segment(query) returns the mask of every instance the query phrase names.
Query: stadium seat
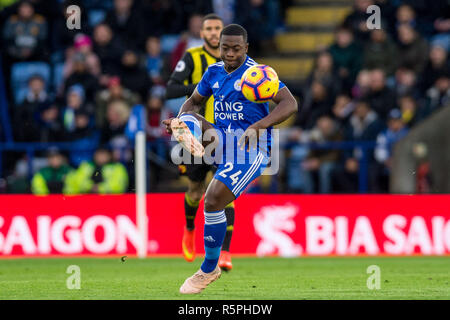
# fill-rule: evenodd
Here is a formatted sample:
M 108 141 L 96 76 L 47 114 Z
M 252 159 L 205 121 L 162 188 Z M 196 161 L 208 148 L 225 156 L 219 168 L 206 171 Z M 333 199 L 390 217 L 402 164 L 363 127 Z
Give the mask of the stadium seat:
M 47 88 L 50 78 L 50 67 L 47 63 L 43 62 L 20 62 L 13 64 L 11 72 L 11 83 L 13 90 L 14 95 L 14 99 L 16 103 L 19 99 L 22 89 L 27 87 L 27 84 L 29 77 L 35 74 L 38 74 L 44 78 Z

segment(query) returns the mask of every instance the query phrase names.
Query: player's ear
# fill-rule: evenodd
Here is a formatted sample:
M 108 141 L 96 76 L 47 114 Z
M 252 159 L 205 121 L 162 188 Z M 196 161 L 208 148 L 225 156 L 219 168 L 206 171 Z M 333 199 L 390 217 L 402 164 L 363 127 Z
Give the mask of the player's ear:
M 248 53 L 248 49 L 249 45 L 250 44 L 246 43 L 245 48 L 245 53 Z

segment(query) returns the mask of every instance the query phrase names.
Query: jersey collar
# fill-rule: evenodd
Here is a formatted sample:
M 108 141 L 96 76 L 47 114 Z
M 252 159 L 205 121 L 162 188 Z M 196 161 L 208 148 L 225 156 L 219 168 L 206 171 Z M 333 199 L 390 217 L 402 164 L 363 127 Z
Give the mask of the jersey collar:
M 245 65 L 248 59 L 248 55 L 246 53 L 246 56 L 242 64 L 237 68 L 231 72 L 226 71 L 225 66 L 224 64 L 223 69 L 227 75 L 230 75 L 239 70 Z

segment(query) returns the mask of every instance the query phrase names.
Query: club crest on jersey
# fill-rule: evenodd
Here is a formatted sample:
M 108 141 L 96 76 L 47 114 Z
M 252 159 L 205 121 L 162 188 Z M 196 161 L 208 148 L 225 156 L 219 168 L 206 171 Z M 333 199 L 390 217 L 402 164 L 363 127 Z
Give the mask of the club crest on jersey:
M 234 85 L 234 89 L 237 91 L 241 91 L 241 87 L 240 82 L 241 80 L 239 79 L 235 81 Z

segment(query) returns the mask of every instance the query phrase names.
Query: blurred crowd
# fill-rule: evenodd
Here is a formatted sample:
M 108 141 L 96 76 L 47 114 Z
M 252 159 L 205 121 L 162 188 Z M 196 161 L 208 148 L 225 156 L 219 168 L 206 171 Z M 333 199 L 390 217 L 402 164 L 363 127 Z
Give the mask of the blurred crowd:
M 1 51 L 3 72 L 9 104 L 9 118 L 15 142 L 46 142 L 71 143 L 70 150 L 35 151 L 32 158 L 28 152 L 4 152 L 0 185 L 0 192 L 66 193 L 71 194 L 95 192 L 114 193 L 133 191 L 133 133 L 129 129 L 134 107 L 139 104 L 146 108 L 147 118 L 145 122 L 149 152 L 150 190 L 157 190 L 167 180 L 178 178 L 177 167 L 170 163 L 169 154 L 172 144 L 160 122 L 176 113 L 183 100 L 167 105 L 165 97 L 165 86 L 172 71 L 187 48 L 203 45 L 200 35 L 203 15 L 213 12 L 220 14 L 226 24 L 237 22 L 248 28 L 253 54 L 274 48 L 272 38 L 281 21 L 279 14 L 278 1 L 272 0 L 139 0 L 23 0 L 0 0 Z M 69 29 L 70 24 L 77 25 L 72 5 L 80 7 L 80 29 Z M 97 161 L 99 149 L 104 156 L 108 161 Z M 122 188 L 117 188 L 117 180 L 124 183 Z M 259 29 L 264 21 L 264 33 Z M 26 165 L 32 161 L 31 171 Z M 83 176 L 87 185 L 81 185 Z M 0 131 L 4 142 L 4 129 Z M 30 184 L 30 171 L 33 176 Z
M 186 49 L 203 43 L 199 35 L 203 15 L 214 12 L 220 15 L 226 24 L 233 22 L 243 25 L 248 30 L 251 54 L 256 57 L 273 53 L 275 49 L 273 38 L 278 29 L 282 29 L 285 10 L 291 1 L 261 0 L 89 0 L 69 1 L 47 0 L 0 0 L 1 57 L 9 104 L 9 117 L 15 142 L 70 142 L 71 150 L 48 150 L 34 153 L 31 171 L 33 178 L 29 184 L 30 171 L 27 166 L 31 154 L 22 152 L 3 152 L 1 192 L 68 193 L 120 193 L 133 190 L 133 143 L 128 133 L 134 106 L 141 104 L 146 108 L 147 118 L 145 122 L 150 158 L 150 190 L 161 191 L 179 176 L 175 166 L 170 163 L 171 142 L 160 122 L 177 112 L 181 102 L 171 103 L 165 99 L 165 85 L 172 71 Z M 356 0 L 353 10 L 336 30 L 334 43 L 318 53 L 312 70 L 304 85 L 290 88 L 300 99 L 300 109 L 287 133 L 284 143 L 287 147 L 280 177 L 275 177 L 276 191 L 309 193 L 357 192 L 359 165 L 363 154 L 359 148 L 342 150 L 310 149 L 305 142 L 372 141 L 377 145 L 368 155 L 370 192 L 387 192 L 392 149 L 395 142 L 405 136 L 411 128 L 436 110 L 450 103 L 450 85 L 449 72 L 450 22 L 447 1 L 386 1 Z M 372 4 L 380 5 L 382 15 L 381 30 L 368 30 L 366 7 Z M 67 28 L 68 7 L 74 4 L 81 8 L 81 30 Z M 1 138 L 4 142 L 4 130 L 0 128 Z
M 368 170 L 368 192 L 384 193 L 389 191 L 389 178 L 394 145 L 416 125 L 440 108 L 450 105 L 450 66 L 448 56 L 450 45 L 450 8 L 446 1 L 386 1 L 356 0 L 352 11 L 335 31 L 333 44 L 318 53 L 312 70 L 304 86 L 300 91 L 301 108 L 286 139 L 291 142 L 286 159 L 286 175 L 287 191 L 310 193 L 358 193 L 360 180 L 360 166 L 363 160 Z M 305 143 L 335 143 L 340 141 L 367 142 L 375 143 L 375 147 L 364 153 L 364 147 L 346 148 L 345 150 L 308 148 Z M 366 23 L 371 13 L 366 12 L 367 7 L 376 4 L 381 8 L 381 28 L 370 30 Z

